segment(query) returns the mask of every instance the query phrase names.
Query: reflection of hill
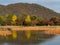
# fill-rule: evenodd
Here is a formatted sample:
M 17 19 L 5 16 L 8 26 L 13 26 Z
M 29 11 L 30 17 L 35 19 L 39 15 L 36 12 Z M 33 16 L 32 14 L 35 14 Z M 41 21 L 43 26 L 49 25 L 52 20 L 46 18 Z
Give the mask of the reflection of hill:
M 29 38 L 26 37 L 26 33 L 27 35 L 26 31 L 18 31 L 17 34 L 17 38 L 16 39 L 11 36 L 13 35 L 5 37 L 0 37 L 0 43 L 6 42 L 11 43 L 12 43 L 16 44 L 14 43 L 19 44 L 27 44 L 25 45 L 32 44 L 37 44 L 42 42 L 50 38 L 54 37 L 54 35 L 50 34 L 46 34 L 42 31 L 30 31 L 30 35 L 31 34 Z

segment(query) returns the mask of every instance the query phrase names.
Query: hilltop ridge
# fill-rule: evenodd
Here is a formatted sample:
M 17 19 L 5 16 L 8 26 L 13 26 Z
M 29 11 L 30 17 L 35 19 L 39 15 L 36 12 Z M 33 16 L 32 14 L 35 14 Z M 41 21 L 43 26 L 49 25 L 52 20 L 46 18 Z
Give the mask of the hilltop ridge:
M 18 16 L 23 14 L 24 13 L 28 13 L 30 15 L 35 15 L 40 16 L 44 18 L 50 18 L 54 16 L 56 16 L 60 17 L 60 14 L 55 12 L 55 11 L 52 10 L 41 5 L 35 4 L 22 3 L 14 3 L 16 4 L 11 4 L 4 6 L 5 5 L 0 5 L 0 15 L 4 15 L 8 13 L 9 14 L 16 14 Z

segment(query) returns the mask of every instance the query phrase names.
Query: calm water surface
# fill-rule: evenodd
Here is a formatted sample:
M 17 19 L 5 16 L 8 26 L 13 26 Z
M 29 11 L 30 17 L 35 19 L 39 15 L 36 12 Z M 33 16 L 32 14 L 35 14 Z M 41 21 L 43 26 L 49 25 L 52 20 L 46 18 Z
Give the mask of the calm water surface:
M 60 35 L 56 35 L 55 37 L 44 42 L 38 45 L 60 45 Z
M 60 35 L 58 35 L 48 34 L 43 31 L 10 31 L 13 33 L 10 35 L 4 36 L 0 36 L 0 45 L 60 45 Z

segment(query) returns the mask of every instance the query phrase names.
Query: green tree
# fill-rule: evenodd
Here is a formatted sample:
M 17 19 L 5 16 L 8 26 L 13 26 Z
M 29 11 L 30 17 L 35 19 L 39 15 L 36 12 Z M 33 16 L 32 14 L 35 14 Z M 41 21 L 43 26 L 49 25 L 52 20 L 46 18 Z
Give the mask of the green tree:
M 7 25 L 11 25 L 12 18 L 12 14 L 6 14 L 5 18 L 6 16 Z
M 3 23 L 4 20 L 4 17 L 2 16 L 0 16 L 0 25 L 4 25 L 4 21 Z
M 36 20 L 38 17 L 36 15 L 32 15 L 31 18 L 31 20 Z

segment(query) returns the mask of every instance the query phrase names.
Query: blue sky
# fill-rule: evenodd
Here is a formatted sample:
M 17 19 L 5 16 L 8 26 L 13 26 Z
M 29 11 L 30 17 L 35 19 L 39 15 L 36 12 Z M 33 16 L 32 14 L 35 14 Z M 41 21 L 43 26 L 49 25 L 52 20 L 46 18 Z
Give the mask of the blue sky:
M 4 4 L 5 5 L 13 3 L 17 3 L 21 2 L 26 3 L 36 3 L 42 5 L 55 11 L 59 13 L 60 13 L 60 0 L 0 0 L 0 4 Z

